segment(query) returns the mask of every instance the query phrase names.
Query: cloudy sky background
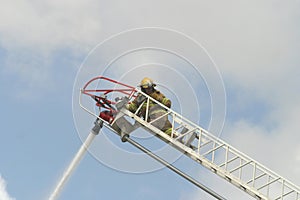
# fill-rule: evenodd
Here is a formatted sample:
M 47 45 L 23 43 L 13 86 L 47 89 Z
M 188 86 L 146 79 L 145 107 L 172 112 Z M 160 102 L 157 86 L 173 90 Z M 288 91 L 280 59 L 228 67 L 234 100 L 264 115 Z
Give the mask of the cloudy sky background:
M 236 1 L 163 1 L 142 2 L 138 1 L 111 1 L 107 2 L 91 0 L 85 1 L 32 1 L 18 0 L 2 1 L 0 9 L 0 79 L 1 107 L 0 184 L 0 199 L 46 199 L 66 166 L 81 144 L 74 125 L 72 113 L 72 90 L 76 75 L 83 60 L 96 45 L 112 35 L 129 29 L 152 26 L 173 29 L 189 35 L 204 46 L 216 63 L 223 78 L 227 96 L 226 105 L 227 112 L 225 124 L 221 137 L 227 142 L 298 185 L 300 185 L 300 149 L 299 144 L 300 92 L 300 59 L 299 55 L 300 41 L 299 17 L 300 1 L 296 0 Z M 119 172 L 105 166 L 88 154 L 83 160 L 63 191 L 60 199 L 213 199 L 184 180 L 166 169 L 151 173 L 141 174 L 131 174 Z M 183 157 L 177 164 L 229 199 L 252 199 L 247 195 Z

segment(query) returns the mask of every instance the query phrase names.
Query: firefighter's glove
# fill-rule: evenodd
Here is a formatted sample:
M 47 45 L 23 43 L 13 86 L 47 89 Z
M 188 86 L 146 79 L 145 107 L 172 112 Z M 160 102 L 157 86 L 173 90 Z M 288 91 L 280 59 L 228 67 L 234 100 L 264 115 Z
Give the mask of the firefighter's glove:
M 171 108 L 171 101 L 167 98 L 163 98 L 161 102 L 162 103 L 163 103 L 166 107 Z
M 169 99 L 167 102 L 166 100 L 165 106 L 168 106 L 166 107 L 171 108 L 171 101 Z

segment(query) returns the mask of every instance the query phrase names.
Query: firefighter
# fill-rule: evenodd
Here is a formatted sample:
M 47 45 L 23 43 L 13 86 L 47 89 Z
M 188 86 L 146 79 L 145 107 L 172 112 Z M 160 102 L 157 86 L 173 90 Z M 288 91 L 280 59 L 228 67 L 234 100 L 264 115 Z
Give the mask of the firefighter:
M 162 117 L 161 116 L 167 113 L 166 109 L 156 103 L 150 99 L 149 103 L 148 118 L 148 122 L 149 122 L 154 126 L 161 130 L 170 136 L 171 136 L 172 130 L 172 126 L 168 119 L 168 115 L 166 115 Z M 155 89 L 156 84 L 154 83 L 152 79 L 146 77 L 146 78 L 142 79 L 142 80 L 139 86 L 143 92 L 164 105 L 169 108 L 171 107 L 171 101 L 167 98 L 159 91 Z M 126 106 L 128 110 L 134 113 L 138 109 L 141 104 L 143 104 L 141 110 L 137 114 L 145 119 L 146 117 L 147 102 L 147 98 L 141 94 L 137 94 L 139 95 L 131 102 Z M 160 119 L 156 120 L 159 117 L 161 117 Z M 151 121 L 155 121 L 152 124 Z

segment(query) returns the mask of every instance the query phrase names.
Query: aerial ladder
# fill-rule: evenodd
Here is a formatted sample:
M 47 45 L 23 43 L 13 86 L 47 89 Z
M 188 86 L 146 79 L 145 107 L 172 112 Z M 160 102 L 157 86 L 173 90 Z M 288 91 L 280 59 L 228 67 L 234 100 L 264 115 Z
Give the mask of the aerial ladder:
M 250 195 L 256 199 L 263 200 L 300 200 L 300 191 L 299 187 L 238 150 L 227 143 L 196 124 L 187 119 L 144 93 L 138 88 L 101 76 L 94 78 L 87 82 L 81 90 L 79 102 L 82 108 L 97 118 L 95 124 L 100 121 L 104 126 L 121 137 L 122 142 L 128 142 L 177 173 L 218 199 L 225 199 L 175 167 L 152 152 L 142 145 L 130 138 L 130 134 L 137 129 L 142 128 L 170 145 L 190 158 L 221 177 Z M 140 117 L 139 112 L 143 103 L 148 108 L 150 100 L 166 110 L 165 114 L 152 121 L 149 120 L 149 113 L 147 108 L 145 117 Z M 168 135 L 153 125 L 155 121 L 167 116 L 172 125 L 172 130 L 171 135 Z M 126 104 L 130 103 L 138 94 L 142 95 L 144 99 L 140 107 L 134 113 L 126 109 Z M 96 101 L 96 106 L 100 108 L 100 113 L 95 113 L 82 104 L 82 98 L 87 95 Z M 111 83 L 114 87 L 107 89 L 103 88 L 103 82 Z M 114 101 L 109 98 L 115 97 Z

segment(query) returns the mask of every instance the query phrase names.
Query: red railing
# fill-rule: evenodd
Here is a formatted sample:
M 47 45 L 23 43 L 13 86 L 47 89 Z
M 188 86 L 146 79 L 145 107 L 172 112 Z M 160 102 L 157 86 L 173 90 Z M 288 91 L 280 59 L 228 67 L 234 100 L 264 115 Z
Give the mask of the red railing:
M 135 87 L 125 84 L 109 78 L 101 76 L 100 76 L 92 79 L 85 84 L 82 90 L 82 93 L 97 99 L 94 100 L 104 100 L 104 98 L 106 102 L 110 104 L 115 104 L 116 102 L 112 100 L 108 100 L 103 96 L 113 92 L 118 92 L 127 95 L 130 97 L 134 96 L 135 91 L 136 93 Z M 93 82 L 98 80 L 98 81 L 103 80 L 113 83 L 114 85 L 115 83 L 115 88 L 111 89 L 88 89 L 87 90 L 88 86 Z M 122 86 L 125 88 L 117 88 L 117 86 Z
M 96 106 L 103 109 L 99 114 L 98 117 L 107 122 L 110 123 L 114 120 L 114 117 L 118 111 L 117 110 L 114 105 L 115 105 L 117 100 L 112 100 L 107 98 L 107 95 L 111 93 L 115 92 L 119 93 L 123 95 L 122 97 L 124 97 L 124 93 L 129 99 L 136 96 L 136 91 L 135 87 L 122 83 L 106 77 L 100 76 L 92 79 L 86 83 L 81 91 L 81 93 L 89 96 L 93 98 L 96 102 Z M 89 89 L 89 86 L 93 83 L 95 83 L 95 81 L 99 81 L 98 85 L 101 87 L 101 81 L 107 81 L 111 83 L 114 88 L 106 89 Z

